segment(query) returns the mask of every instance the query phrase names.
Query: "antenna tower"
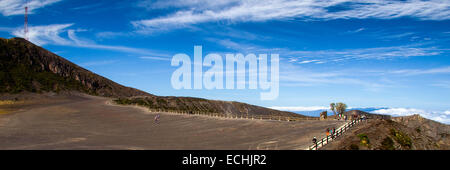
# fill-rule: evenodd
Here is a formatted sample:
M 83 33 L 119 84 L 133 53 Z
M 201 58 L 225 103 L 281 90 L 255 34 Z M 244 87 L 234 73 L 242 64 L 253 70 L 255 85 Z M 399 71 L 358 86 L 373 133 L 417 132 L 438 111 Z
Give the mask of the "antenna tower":
M 27 0 L 25 6 L 25 13 L 24 28 L 24 37 L 26 40 L 30 40 L 28 38 L 28 0 Z

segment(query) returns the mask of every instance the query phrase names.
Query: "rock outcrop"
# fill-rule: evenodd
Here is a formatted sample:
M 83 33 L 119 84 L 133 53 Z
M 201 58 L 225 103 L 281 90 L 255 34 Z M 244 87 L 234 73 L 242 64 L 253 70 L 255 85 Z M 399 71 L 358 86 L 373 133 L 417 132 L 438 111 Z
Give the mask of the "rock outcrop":
M 336 140 L 322 148 L 325 150 L 352 150 L 356 149 L 361 150 L 450 150 L 450 126 L 431 120 L 422 117 L 418 115 L 413 116 L 395 117 L 391 119 L 369 119 L 369 121 L 360 123 L 356 128 L 352 129 Z
M 83 68 L 59 56 L 28 41 L 22 38 L 18 38 L 6 39 L 0 38 L 0 93 L 15 93 L 25 91 L 35 92 L 50 91 L 61 91 L 72 90 L 85 92 L 90 94 L 109 97 L 151 96 L 147 93 L 133 88 L 123 86 Z

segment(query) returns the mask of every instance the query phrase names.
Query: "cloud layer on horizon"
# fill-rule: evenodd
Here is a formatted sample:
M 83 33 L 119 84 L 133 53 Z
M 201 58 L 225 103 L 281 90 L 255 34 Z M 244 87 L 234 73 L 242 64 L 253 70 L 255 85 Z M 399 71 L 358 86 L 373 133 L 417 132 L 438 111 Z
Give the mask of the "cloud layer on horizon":
M 409 108 L 379 108 L 381 109 L 376 109 L 370 112 L 372 113 L 381 114 L 395 116 L 393 117 L 404 116 L 408 116 L 416 114 L 418 114 L 426 118 L 443 123 L 448 124 L 450 124 L 450 110 L 444 111 L 429 111 L 421 109 Z M 298 112 L 303 112 L 324 111 L 326 110 L 330 112 L 329 107 L 323 106 L 296 106 L 290 107 L 278 106 L 269 107 L 272 109 L 287 111 Z M 348 108 L 348 110 L 349 110 L 353 108 Z
M 410 108 L 388 108 L 386 109 L 382 109 L 373 111 L 373 113 L 389 115 L 394 116 L 408 116 L 416 114 L 418 114 L 426 118 L 447 124 L 450 124 L 450 111 L 445 111 L 441 112 L 435 111 L 428 111 L 420 109 Z

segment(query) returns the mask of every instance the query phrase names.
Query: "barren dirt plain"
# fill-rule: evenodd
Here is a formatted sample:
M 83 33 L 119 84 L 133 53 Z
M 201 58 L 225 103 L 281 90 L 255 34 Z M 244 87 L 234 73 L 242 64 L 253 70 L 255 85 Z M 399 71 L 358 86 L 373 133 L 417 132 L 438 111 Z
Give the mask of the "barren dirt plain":
M 345 122 L 327 121 L 309 120 L 289 122 L 272 120 L 261 120 L 231 119 L 194 115 L 185 115 L 166 113 L 159 113 L 161 116 L 159 124 L 154 122 L 155 113 L 149 112 L 145 108 L 133 106 L 122 106 L 111 104 L 111 98 L 96 97 L 82 94 L 71 95 L 53 94 L 30 95 L 20 102 L 0 104 L 0 149 L 4 150 L 29 149 L 49 149 L 114 150 L 118 149 L 133 150 L 178 150 L 182 149 L 193 150 L 215 149 L 246 150 L 286 150 L 305 149 L 310 145 L 313 135 L 320 139 L 325 133 L 325 129 L 331 127 L 338 127 Z M 14 96 L 0 96 L 4 100 L 8 98 L 14 98 Z

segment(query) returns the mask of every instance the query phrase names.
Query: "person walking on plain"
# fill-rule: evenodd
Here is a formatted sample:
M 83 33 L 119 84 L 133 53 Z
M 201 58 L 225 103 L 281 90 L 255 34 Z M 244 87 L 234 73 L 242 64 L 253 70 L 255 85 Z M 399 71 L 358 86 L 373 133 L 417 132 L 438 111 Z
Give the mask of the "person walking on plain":
M 157 114 L 154 119 L 155 123 L 159 124 L 160 115 L 158 114 Z

